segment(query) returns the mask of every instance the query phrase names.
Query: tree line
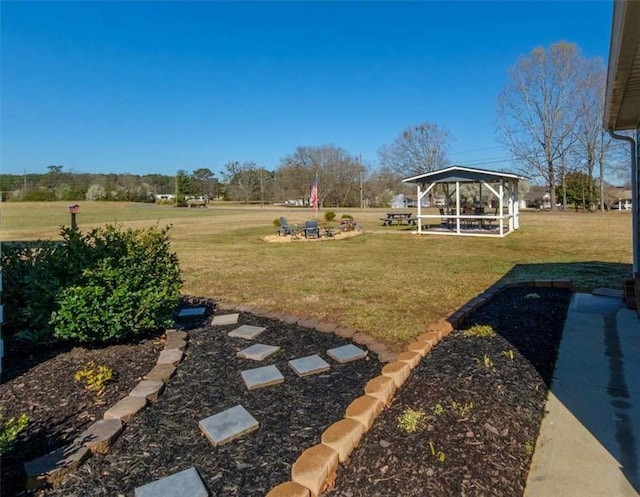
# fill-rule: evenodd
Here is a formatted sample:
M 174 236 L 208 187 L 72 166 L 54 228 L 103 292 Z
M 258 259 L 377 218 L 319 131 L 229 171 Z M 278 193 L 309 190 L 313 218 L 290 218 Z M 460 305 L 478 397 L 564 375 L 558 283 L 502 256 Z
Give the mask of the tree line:
M 406 127 L 391 143 L 379 148 L 377 164 L 366 164 L 358 157 L 336 145 L 300 146 L 283 158 L 275 169 L 270 170 L 254 161 L 230 161 L 225 164 L 219 178 L 208 167 L 188 171 L 180 168 L 175 175 L 81 174 L 64 171 L 60 165 L 49 166 L 46 174 L 0 175 L 0 188 L 4 196 L 19 200 L 108 200 L 153 201 L 159 194 L 172 194 L 178 201 L 193 196 L 253 203 L 292 202 L 302 206 L 307 202 L 314 176 L 319 176 L 319 204 L 327 207 L 388 206 L 397 193 L 414 194 L 400 181 L 404 178 L 430 172 L 450 164 L 448 153 L 453 136 L 447 128 L 432 122 L 424 122 Z M 498 139 L 507 147 L 513 167 L 535 181 L 543 181 L 551 196 L 551 208 L 555 210 L 557 204 L 579 203 L 591 207 L 598 203 L 604 209 L 605 178 L 620 175 L 620 167 L 624 168 L 624 150 L 607 134 L 602 125 L 606 72 L 601 58 L 585 58 L 574 43 L 559 42 L 547 48 L 537 46 L 529 54 L 521 56 L 509 70 L 506 82 L 498 97 L 496 127 Z

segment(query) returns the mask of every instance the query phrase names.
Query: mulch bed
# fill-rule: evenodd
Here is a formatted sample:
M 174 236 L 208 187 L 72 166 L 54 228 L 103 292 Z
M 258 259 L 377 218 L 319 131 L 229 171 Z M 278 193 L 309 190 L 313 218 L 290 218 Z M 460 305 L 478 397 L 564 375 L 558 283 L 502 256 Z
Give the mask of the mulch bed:
M 367 381 L 378 374 L 382 365 L 372 353 L 364 359 L 341 365 L 327 357 L 325 350 L 352 343 L 337 336 L 243 313 L 237 325 L 209 327 L 210 317 L 189 331 L 189 344 L 184 359 L 158 403 L 149 405 L 130 422 L 106 456 L 94 456 L 56 488 L 46 490 L 45 495 L 132 495 L 136 487 L 193 466 L 197 468 L 212 495 L 263 495 L 275 485 L 290 478 L 290 466 L 304 449 L 320 442 L 320 436 L 327 427 L 344 416 L 345 409 L 355 396 L 360 395 Z M 199 430 L 198 421 L 241 403 L 261 424 L 257 431 L 219 447 L 213 447 Z M 227 337 L 227 333 L 242 324 L 249 324 L 268 328 L 254 341 L 281 347 L 281 351 L 261 362 L 238 359 L 236 353 L 254 342 Z M 275 364 L 286 379 L 284 384 L 248 391 L 241 378 L 240 370 Z M 331 364 L 331 371 L 300 379 L 289 367 L 287 361 L 317 353 Z
M 467 337 L 460 331 L 454 331 L 424 358 L 398 393 L 389 408 L 383 411 L 346 464 L 339 469 L 335 488 L 329 495 L 336 497 L 377 496 L 522 496 L 544 409 L 546 395 L 553 371 L 570 297 L 569 291 L 541 288 L 509 289 L 467 319 L 464 328 L 477 324 L 489 324 L 499 334 L 492 338 Z M 426 417 L 416 432 L 409 432 L 399 427 L 399 418 L 408 408 L 423 411 Z
M 260 363 L 235 358 L 236 352 L 248 345 L 246 341 L 225 336 L 239 325 L 211 328 L 202 321 L 189 330 L 190 339 L 185 358 L 159 402 L 148 406 L 132 420 L 106 456 L 94 456 L 58 486 L 40 493 L 47 495 L 133 495 L 134 488 L 195 465 L 212 495 L 263 495 L 277 484 L 290 479 L 290 467 L 304 449 L 319 443 L 321 432 L 344 415 L 345 407 L 362 392 L 367 381 L 380 373 L 381 365 L 374 355 L 342 366 L 327 358 L 325 350 L 351 342 L 335 336 L 243 313 L 240 322 L 269 328 L 255 341 L 282 347 L 280 353 Z M 491 324 L 500 335 L 490 339 L 464 337 L 460 331 L 453 332 L 421 362 L 387 409 L 383 411 L 346 464 L 339 469 L 335 488 L 326 494 L 338 496 L 379 495 L 440 495 L 445 496 L 522 495 L 571 293 L 553 289 L 509 289 L 467 319 L 467 323 Z M 136 384 L 138 378 L 150 370 L 161 346 L 150 340 L 130 348 L 137 351 L 134 359 L 110 352 L 103 358 L 98 350 L 74 349 L 26 369 L 0 387 L 0 399 L 10 415 L 28 412 L 33 422 L 20 439 L 17 447 L 2 460 L 2 496 L 17 495 L 16 471 L 21 471 L 22 462 L 50 451 L 61 440 L 75 436 Z M 259 430 L 222 446 L 213 447 L 199 430 L 197 421 L 240 403 L 260 422 Z M 88 360 L 105 363 L 118 372 L 118 381 L 108 386 L 104 405 L 99 405 L 73 381 L 73 373 Z M 238 372 L 274 363 L 286 378 L 283 384 L 248 392 Z M 330 372 L 301 379 L 287 366 L 287 360 L 317 353 L 331 364 Z M 408 407 L 425 411 L 426 421 L 415 434 L 398 428 L 398 417 Z M 485 366 L 484 354 L 492 360 L 493 366 Z M 502 353 L 513 350 L 513 359 Z M 524 298 L 534 292 L 539 298 Z
M 66 444 L 95 421 L 102 418 L 105 411 L 128 393 L 155 364 L 162 346 L 159 340 L 147 339 L 133 345 L 115 345 L 104 348 L 89 349 L 78 347 L 70 349 L 61 347 L 34 350 L 12 339 L 7 339 L 3 362 L 3 382 L 0 386 L 0 403 L 3 407 L 5 418 L 16 417 L 23 413 L 29 415 L 29 423 L 26 429 L 20 434 L 12 451 L 2 456 L 0 471 L 0 495 L 5 496 L 15 495 L 23 487 L 25 478 L 23 463 L 44 455 Z M 97 365 L 106 365 L 114 371 L 114 378 L 102 396 L 98 397 L 74 379 L 74 374 L 92 360 Z

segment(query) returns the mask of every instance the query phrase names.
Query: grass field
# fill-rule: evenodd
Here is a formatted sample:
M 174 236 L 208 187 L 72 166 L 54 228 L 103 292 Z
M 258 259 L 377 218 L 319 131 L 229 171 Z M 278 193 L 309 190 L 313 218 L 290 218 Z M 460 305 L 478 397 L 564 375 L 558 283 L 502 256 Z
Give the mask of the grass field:
M 145 227 L 157 223 L 161 226 L 172 224 L 171 243 L 179 257 L 185 281 L 185 293 L 325 320 L 352 327 L 393 344 L 406 344 L 429 324 L 453 311 L 495 282 L 539 278 L 572 278 L 579 289 L 588 290 L 598 286 L 621 287 L 623 278 L 631 277 L 631 215 L 627 212 L 591 213 L 524 212 L 521 216 L 521 229 L 504 239 L 443 236 L 414 236 L 404 227 L 381 227 L 379 219 L 386 209 L 335 209 L 338 216 L 350 213 L 363 228 L 365 235 L 338 241 L 283 243 L 266 243 L 259 237 L 274 234 L 273 220 L 284 214 L 291 223 L 301 223 L 313 216 L 308 209 L 215 204 L 206 209 L 191 209 L 145 204 L 82 202 L 78 216 L 79 228 L 84 231 L 111 221 L 127 227 Z M 0 241 L 57 238 L 60 225 L 70 225 L 67 203 L 3 203 L 0 230 Z

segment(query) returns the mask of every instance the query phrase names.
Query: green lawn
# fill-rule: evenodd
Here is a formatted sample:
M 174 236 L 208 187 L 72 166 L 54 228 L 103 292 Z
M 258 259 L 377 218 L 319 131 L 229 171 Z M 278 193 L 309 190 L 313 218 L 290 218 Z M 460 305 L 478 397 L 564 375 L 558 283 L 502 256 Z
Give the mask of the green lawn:
M 626 212 L 594 213 L 523 212 L 521 216 L 521 230 L 503 239 L 444 236 L 414 236 L 404 226 L 382 227 L 379 219 L 386 209 L 335 209 L 337 215 L 352 214 L 364 230 L 364 235 L 341 241 L 285 243 L 266 243 L 259 237 L 274 234 L 273 220 L 284 214 L 291 223 L 301 224 L 312 216 L 310 210 L 216 204 L 206 209 L 191 209 L 141 204 L 81 202 L 78 223 L 81 230 L 116 221 L 127 227 L 144 227 L 154 223 L 174 225 L 171 234 L 172 244 L 179 257 L 185 280 L 184 293 L 256 306 L 339 323 L 365 332 L 394 344 L 404 344 L 423 331 L 427 325 L 450 313 L 495 282 L 539 278 L 572 278 L 579 289 L 587 290 L 600 286 L 621 287 L 622 279 L 631 275 L 631 214 Z M 59 225 L 71 223 L 66 203 L 3 203 L 0 240 L 32 240 L 40 238 L 57 238 Z

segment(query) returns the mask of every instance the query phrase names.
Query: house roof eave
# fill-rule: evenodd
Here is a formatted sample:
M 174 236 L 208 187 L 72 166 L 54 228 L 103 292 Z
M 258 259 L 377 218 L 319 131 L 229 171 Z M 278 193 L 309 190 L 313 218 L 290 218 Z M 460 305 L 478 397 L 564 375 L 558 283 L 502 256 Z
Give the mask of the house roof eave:
M 640 22 L 640 1 L 634 0 L 615 0 L 614 4 L 605 101 L 604 125 L 607 130 L 625 130 L 638 128 L 640 124 Z

